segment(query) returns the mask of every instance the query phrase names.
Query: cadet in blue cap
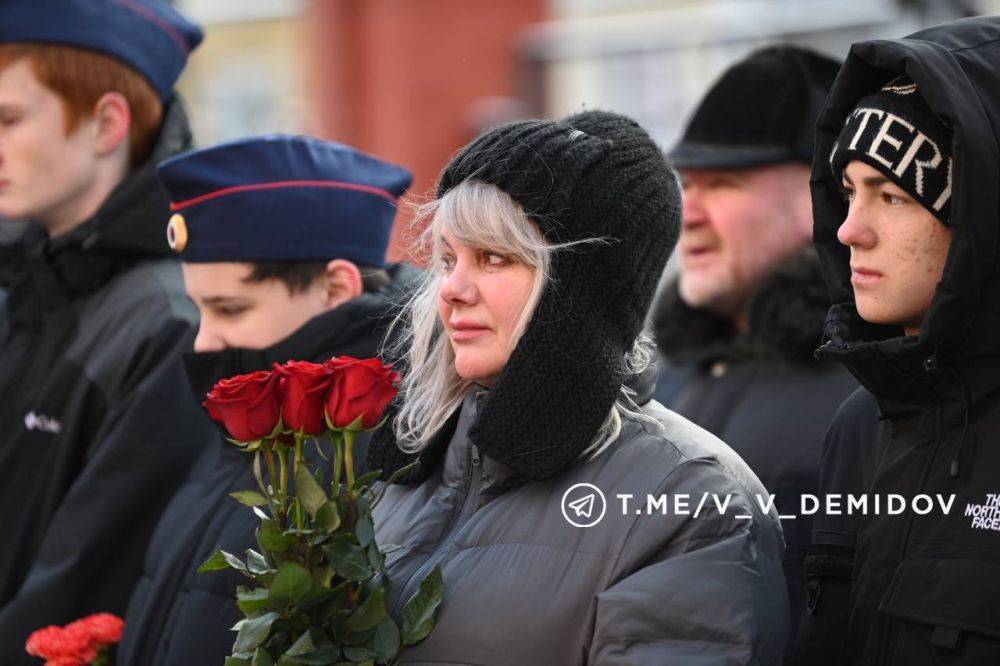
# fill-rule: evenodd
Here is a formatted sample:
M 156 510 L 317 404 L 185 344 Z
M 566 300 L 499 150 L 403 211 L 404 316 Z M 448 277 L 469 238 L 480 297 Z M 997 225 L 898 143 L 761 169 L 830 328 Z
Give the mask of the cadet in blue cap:
M 196 444 L 209 432 L 194 401 L 175 399 L 187 384 L 180 353 L 197 314 L 185 297 L 179 265 L 161 230 L 169 205 L 155 181 L 154 164 L 191 147 L 188 120 L 172 89 L 190 53 L 201 41 L 202 31 L 166 3 L 147 0 L 3 0 L 0 4 L 0 219 L 26 222 L 25 230 L 0 245 L 0 290 L 9 294 L 3 315 L 9 326 L 0 343 L 0 512 L 4 517 L 4 547 L 0 552 L 0 664 L 38 663 L 23 652 L 30 631 L 96 611 L 123 612 L 156 519 L 193 462 Z M 22 225 L 0 221 L 6 232 Z
M 276 135 L 236 141 L 171 159 L 158 167 L 160 179 L 170 197 L 172 214 L 167 229 L 167 240 L 182 259 L 187 292 L 198 306 L 202 317 L 194 351 L 218 351 L 227 347 L 261 347 L 294 331 L 307 319 L 361 295 L 365 283 L 374 288 L 386 284 L 385 256 L 398 200 L 411 182 L 411 173 L 346 146 L 309 137 Z M 252 287 L 252 297 L 243 293 Z
M 321 361 L 337 355 L 375 357 L 397 306 L 406 299 L 420 272 L 403 265 L 386 265 L 385 254 L 399 199 L 411 182 L 410 172 L 343 145 L 300 136 L 269 136 L 233 142 L 176 157 L 159 166 L 159 178 L 172 203 L 167 237 L 182 261 L 187 292 L 201 312 L 200 328 L 187 364 L 192 388 L 199 402 L 217 380 L 292 360 Z M 240 553 L 254 545 L 255 517 L 228 494 L 255 485 L 246 457 L 225 441 L 219 432 L 201 442 L 205 452 L 189 482 L 181 488 L 165 512 L 151 542 L 142 579 L 129 603 L 118 663 L 152 665 L 221 664 L 230 653 L 236 634 L 229 629 L 242 615 L 235 604 L 236 586 L 246 582 L 233 572 L 195 573 L 198 566 L 219 548 Z

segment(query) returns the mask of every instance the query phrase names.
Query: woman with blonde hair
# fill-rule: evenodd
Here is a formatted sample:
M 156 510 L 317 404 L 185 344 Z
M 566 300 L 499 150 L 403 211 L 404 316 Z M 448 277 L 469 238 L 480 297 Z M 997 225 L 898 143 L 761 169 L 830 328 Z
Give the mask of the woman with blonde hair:
M 557 121 L 519 121 L 490 130 L 462 149 L 443 172 L 436 199 L 426 207 L 432 271 L 401 318 L 407 328 L 400 364 L 405 376 L 390 427 L 382 429 L 369 451 L 369 465 L 387 475 L 416 460 L 415 468 L 387 490 L 375 513 L 378 543 L 399 545 L 388 557 L 390 612 L 397 617 L 428 572 L 440 566 L 446 587 L 435 630 L 424 641 L 402 651 L 403 663 L 504 664 L 657 664 L 780 663 L 789 618 L 781 564 L 782 538 L 774 510 L 766 511 L 766 492 L 744 462 L 715 437 L 650 400 L 652 353 L 640 330 L 660 275 L 678 236 L 681 198 L 676 177 L 647 133 L 632 120 L 608 112 L 585 112 Z

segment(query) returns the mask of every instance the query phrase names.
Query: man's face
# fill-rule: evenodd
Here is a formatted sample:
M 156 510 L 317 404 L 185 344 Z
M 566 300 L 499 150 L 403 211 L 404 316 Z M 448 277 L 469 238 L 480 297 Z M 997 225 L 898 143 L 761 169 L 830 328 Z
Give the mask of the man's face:
M 857 309 L 862 318 L 872 323 L 901 325 L 910 336 L 918 332 L 922 318 L 929 308 L 943 272 L 952 238 L 951 231 L 917 201 L 875 169 L 860 161 L 851 161 L 844 171 L 843 186 L 849 205 L 848 215 L 838 230 L 838 239 L 851 250 L 852 283 Z
M 683 221 L 678 248 L 680 255 L 680 295 L 689 306 L 740 319 L 760 283 L 773 269 L 776 263 L 805 246 L 811 238 L 811 208 L 809 188 L 809 167 L 800 164 L 789 163 L 779 165 L 737 170 L 688 169 L 681 172 L 684 195 Z
M 38 81 L 28 60 L 21 59 L 0 70 L 0 218 L 32 220 L 48 227 L 73 215 L 85 193 L 93 189 L 96 177 L 95 154 L 90 145 L 91 122 L 83 121 L 70 135 L 66 134 L 65 113 L 62 103 L 57 95 Z
M 286 285 L 276 278 L 254 283 L 247 280 L 253 268 L 248 263 L 219 262 L 215 263 L 182 263 L 186 292 L 200 310 L 200 324 L 194 347 L 195 352 L 211 352 L 233 347 L 256 349 L 267 348 L 286 338 L 312 318 L 331 308 L 324 280 L 318 279 L 304 291 L 291 293 Z

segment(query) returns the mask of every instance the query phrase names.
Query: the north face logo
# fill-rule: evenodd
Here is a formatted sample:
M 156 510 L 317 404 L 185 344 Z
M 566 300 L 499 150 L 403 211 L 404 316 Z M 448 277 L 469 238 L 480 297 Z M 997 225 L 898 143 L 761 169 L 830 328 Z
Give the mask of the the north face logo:
M 60 422 L 53 418 L 43 415 L 36 414 L 34 411 L 31 411 L 24 416 L 24 421 L 26 429 L 30 431 L 35 430 L 55 434 L 60 433 L 62 427 Z
M 1000 531 L 1000 494 L 987 494 L 985 503 L 981 504 L 968 503 L 965 510 L 965 517 L 972 517 L 971 526 L 974 529 Z

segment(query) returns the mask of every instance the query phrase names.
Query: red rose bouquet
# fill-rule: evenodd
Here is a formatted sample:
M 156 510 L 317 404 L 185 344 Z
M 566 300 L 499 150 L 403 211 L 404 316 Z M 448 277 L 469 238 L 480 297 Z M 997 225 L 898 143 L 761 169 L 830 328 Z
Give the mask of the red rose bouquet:
M 430 573 L 404 608 L 402 628 L 389 616 L 385 603 L 388 580 L 384 566 L 386 553 L 375 543 L 372 510 L 382 496 L 373 485 L 382 473 L 376 470 L 355 479 L 353 454 L 356 434 L 378 428 L 386 406 L 396 396 L 397 373 L 377 360 L 339 357 L 320 364 L 295 360 L 268 370 L 218 381 L 204 403 L 211 417 L 223 424 L 232 437 L 230 441 L 250 456 L 258 489 L 235 492 L 233 498 L 252 509 L 261 521 L 256 536 L 259 550 L 248 549 L 243 557 L 219 551 L 198 569 L 203 572 L 233 568 L 247 577 L 250 583 L 237 589 L 237 603 L 246 617 L 233 628 L 238 631 L 227 666 L 264 666 L 274 664 L 394 663 L 401 647 L 421 641 L 432 630 L 444 588 L 439 568 Z M 311 441 L 318 455 L 306 457 L 303 450 Z M 388 482 L 410 470 L 405 467 Z
M 124 625 L 123 619 L 108 613 L 100 613 L 83 618 L 63 627 L 51 626 L 37 630 L 30 635 L 24 647 L 29 655 L 45 659 L 45 666 L 106 666 L 109 662 L 109 649 L 120 641 Z

